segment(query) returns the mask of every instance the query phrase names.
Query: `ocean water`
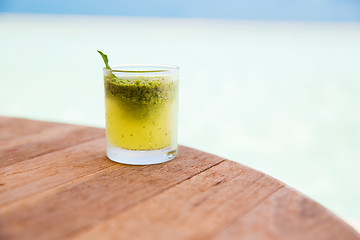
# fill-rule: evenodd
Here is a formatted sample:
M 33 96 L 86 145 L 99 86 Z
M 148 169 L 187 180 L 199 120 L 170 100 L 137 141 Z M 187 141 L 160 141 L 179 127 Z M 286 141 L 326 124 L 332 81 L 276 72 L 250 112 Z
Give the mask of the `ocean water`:
M 36 0 L 0 0 L 0 12 L 21 13 L 54 14 L 110 15 L 117 16 L 167 17 L 192 18 L 239 19 L 266 20 L 330 21 L 353 21 L 360 22 L 360 1 L 356 0 L 294 0 L 290 1 L 284 0 L 253 0 L 249 1 L 229 0 L 199 0 L 195 1 L 189 0 L 174 1 L 162 0 L 149 1 L 145 0 L 108 0 L 105 2 L 97 0 L 66 0 L 58 1 Z
M 101 50 L 108 55 L 111 64 L 134 63 L 161 63 L 178 65 L 181 69 L 180 82 L 179 143 L 222 156 L 260 170 L 279 179 L 314 199 L 355 226 L 360 223 L 360 176 L 360 113 L 359 109 L 360 99 L 360 23 L 316 22 L 297 22 L 185 19 L 143 18 L 135 17 L 71 16 L 0 14 L 0 115 L 20 117 L 104 127 L 104 100 L 102 71 L 103 63 L 96 50 Z

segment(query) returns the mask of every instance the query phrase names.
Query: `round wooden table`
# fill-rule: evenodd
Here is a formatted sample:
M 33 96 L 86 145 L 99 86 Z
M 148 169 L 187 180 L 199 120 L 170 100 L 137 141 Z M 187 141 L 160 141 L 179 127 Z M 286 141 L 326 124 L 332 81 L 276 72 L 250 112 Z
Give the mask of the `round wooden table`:
M 105 154 L 105 135 L 103 129 L 81 126 L 2 117 L 0 123 L 0 239 L 172 239 L 240 239 L 244 240 L 281 239 L 308 239 L 312 240 L 329 239 L 339 240 L 360 239 L 359 234 L 339 218 L 317 203 L 281 182 L 265 174 L 237 163 L 187 147 L 180 146 L 178 157 L 174 160 L 163 164 L 147 166 L 134 166 L 118 164 L 108 160 Z

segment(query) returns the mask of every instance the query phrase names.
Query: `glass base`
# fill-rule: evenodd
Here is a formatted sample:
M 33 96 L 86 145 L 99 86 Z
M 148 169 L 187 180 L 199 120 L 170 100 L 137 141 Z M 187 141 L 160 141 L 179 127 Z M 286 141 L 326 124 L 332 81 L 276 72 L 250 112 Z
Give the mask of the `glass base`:
M 109 143 L 107 143 L 107 157 L 111 160 L 119 163 L 133 165 L 149 165 L 163 163 L 171 160 L 175 158 L 177 153 L 177 146 L 172 146 L 161 149 L 155 150 L 146 150 L 140 151 L 123 149 L 112 145 Z

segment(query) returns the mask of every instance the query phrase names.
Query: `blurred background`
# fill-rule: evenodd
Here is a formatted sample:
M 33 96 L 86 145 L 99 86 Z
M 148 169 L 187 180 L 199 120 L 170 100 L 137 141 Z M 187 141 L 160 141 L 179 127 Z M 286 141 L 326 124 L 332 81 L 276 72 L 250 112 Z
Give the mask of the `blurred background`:
M 40 0 L 0 0 L 0 115 L 104 127 L 104 101 L 102 72 L 103 62 L 96 49 L 108 54 L 111 64 L 132 63 L 161 63 L 178 65 L 181 69 L 180 96 L 179 143 L 222 156 L 260 170 L 281 180 L 314 199 L 360 230 L 360 93 L 360 0 L 207 0 L 190 1 L 144 0 L 121 1 L 77 0 L 50 1 Z

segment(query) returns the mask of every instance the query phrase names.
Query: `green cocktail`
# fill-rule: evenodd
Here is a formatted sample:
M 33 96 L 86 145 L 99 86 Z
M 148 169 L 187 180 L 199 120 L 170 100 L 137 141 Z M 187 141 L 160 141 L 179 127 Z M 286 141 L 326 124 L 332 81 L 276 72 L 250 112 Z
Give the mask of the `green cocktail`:
M 106 122 L 107 154 L 110 159 L 121 163 L 141 165 L 161 163 L 172 159 L 176 156 L 177 146 L 177 123 L 178 101 L 178 68 L 174 66 L 164 65 L 119 65 L 114 66 L 110 69 L 104 68 L 105 103 L 106 113 Z

